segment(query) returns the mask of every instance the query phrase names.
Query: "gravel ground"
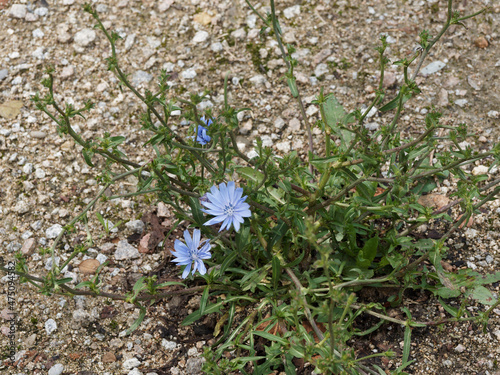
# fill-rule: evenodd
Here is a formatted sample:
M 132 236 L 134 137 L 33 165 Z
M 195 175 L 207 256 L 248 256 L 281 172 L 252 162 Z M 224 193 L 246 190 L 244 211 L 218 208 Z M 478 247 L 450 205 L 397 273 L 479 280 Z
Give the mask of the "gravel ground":
M 102 136 L 105 132 L 128 137 L 124 149 L 134 162 L 151 159 L 150 149 L 141 147 L 148 134 L 139 128 L 137 99 L 127 91 L 121 93 L 103 58 L 109 56 L 109 47 L 103 35 L 92 28 L 94 22 L 75 0 L 42 1 L 0 0 L 0 93 L 0 255 L 11 261 L 13 252 L 22 249 L 33 275 L 42 275 L 49 265 L 47 255 L 40 255 L 37 250 L 50 245 L 63 226 L 89 202 L 99 188 L 96 169 L 87 167 L 72 139 L 59 137 L 53 122 L 28 100 L 39 89 L 46 63 L 56 66 L 56 99 L 79 106 L 90 98 L 97 106 L 85 119 L 74 119 L 77 130 L 83 137 Z M 118 53 L 123 68 L 140 89 L 155 88 L 155 78 L 163 67 L 169 72 L 172 90 L 181 97 L 207 89 L 210 95 L 202 104 L 202 108 L 213 107 L 216 114 L 223 100 L 223 76 L 229 71 L 231 104 L 254 109 L 241 113 L 240 146 L 251 156 L 256 138 L 281 154 L 294 150 L 305 156 L 308 141 L 299 119 L 298 108 L 281 78 L 286 70 L 271 36 L 259 35 L 260 23 L 243 1 L 110 0 L 93 2 L 106 26 L 119 32 Z M 209 318 L 191 327 L 179 327 L 179 322 L 197 307 L 200 296 L 177 296 L 149 307 L 145 321 L 131 337 L 122 335 L 139 314 L 137 308 L 125 303 L 77 297 L 44 297 L 27 284 L 17 285 L 13 309 L 17 314 L 16 364 L 4 360 L 0 370 L 6 374 L 200 374 L 203 350 L 211 341 L 215 319 Z M 390 46 L 388 56 L 393 62 L 411 53 L 422 27 L 436 35 L 445 17 L 445 1 L 345 1 L 313 0 L 309 1 L 277 1 L 286 42 L 297 45 L 297 76 L 311 124 L 318 120 L 318 108 L 310 104 L 321 86 L 335 95 L 348 111 L 369 104 L 378 80 L 375 46 L 380 34 L 387 33 Z M 476 149 L 487 149 L 500 140 L 499 40 L 500 8 L 498 1 L 460 1 L 457 9 L 470 13 L 490 4 L 490 12 L 466 22 L 468 29 L 454 26 L 431 53 L 417 81 L 423 92 L 405 108 L 400 128 L 403 137 L 421 131 L 425 114 L 432 105 L 444 113 L 442 121 L 453 126 L 465 121 L 476 135 L 471 144 Z M 121 199 L 96 207 L 108 221 L 121 224 L 107 236 L 93 211 L 88 222 L 96 246 L 78 258 L 66 275 L 79 281 L 86 277 L 84 260 L 111 261 L 103 271 L 104 290 L 123 294 L 143 274 L 161 269 L 162 280 L 179 280 L 179 273 L 163 252 L 145 253 L 136 240 L 148 232 L 156 219 L 167 228 L 171 225 L 170 212 L 151 198 Z M 497 374 L 500 357 L 500 310 L 495 310 L 486 331 L 471 323 L 414 331 L 411 357 L 416 361 L 407 371 L 414 374 Z M 470 267 L 484 273 L 499 270 L 500 200 L 496 200 L 449 241 L 451 267 Z M 366 341 L 353 342 L 360 354 L 391 348 L 401 352 L 403 329 L 388 325 Z M 417 296 L 407 304 L 420 320 L 436 319 L 444 313 L 435 297 Z M 9 328 L 7 298 L 1 298 L 1 348 L 7 348 Z M 87 236 L 81 224 L 75 235 L 65 237 L 59 256 L 62 262 L 76 242 Z M 392 96 L 402 74 L 392 65 L 386 75 L 385 85 Z M 135 180 L 131 178 L 115 187 L 114 193 L 133 192 Z M 366 125 L 375 130 L 388 119 L 374 112 Z M 436 193 L 450 195 L 454 181 L 437 189 Z M 383 363 L 389 371 L 398 365 L 399 358 Z M 319 130 L 314 130 L 315 142 L 320 144 Z M 7 282 L 5 276 L 0 287 L 6 292 Z M 470 311 L 481 311 L 483 306 L 472 306 Z M 185 124 L 179 120 L 176 125 L 180 132 Z M 498 294 L 498 283 L 489 289 Z M 174 239 L 176 233 L 167 239 L 167 247 Z

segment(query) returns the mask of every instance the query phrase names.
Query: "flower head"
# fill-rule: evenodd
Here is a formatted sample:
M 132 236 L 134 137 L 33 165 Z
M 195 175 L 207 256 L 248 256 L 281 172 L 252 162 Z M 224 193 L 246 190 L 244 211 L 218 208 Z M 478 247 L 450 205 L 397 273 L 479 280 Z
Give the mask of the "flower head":
M 231 181 L 227 183 L 229 184 L 221 183 L 218 188 L 215 184 L 207 194 L 208 202 L 203 201 L 199 202 L 208 209 L 201 211 L 216 216 L 204 224 L 207 225 L 211 225 L 223 222 L 219 232 L 226 228 L 229 229 L 233 224 L 236 231 L 238 232 L 241 224 L 244 222 L 244 217 L 250 217 L 251 215 L 249 204 L 244 202 L 246 200 L 247 196 L 242 197 L 243 192 L 243 188 L 235 188 L 235 183 Z
M 207 134 L 207 128 L 214 122 L 210 119 L 206 120 L 204 116 L 199 119 L 204 122 L 206 125 L 206 127 L 202 126 L 203 125 L 198 125 L 198 130 L 196 138 L 196 140 L 199 144 L 204 145 L 211 141 L 211 137 Z
M 175 241 L 174 246 L 175 251 L 171 253 L 177 258 L 172 261 L 182 265 L 186 265 L 182 275 L 183 280 L 189 275 L 193 262 L 194 266 L 192 271 L 193 275 L 197 269 L 203 276 L 207 271 L 202 259 L 211 259 L 211 255 L 209 251 L 211 247 L 208 239 L 202 243 L 200 249 L 200 241 L 201 233 L 199 229 L 194 229 L 192 239 L 188 231 L 189 230 L 184 231 L 184 237 L 186 244 L 178 240 Z

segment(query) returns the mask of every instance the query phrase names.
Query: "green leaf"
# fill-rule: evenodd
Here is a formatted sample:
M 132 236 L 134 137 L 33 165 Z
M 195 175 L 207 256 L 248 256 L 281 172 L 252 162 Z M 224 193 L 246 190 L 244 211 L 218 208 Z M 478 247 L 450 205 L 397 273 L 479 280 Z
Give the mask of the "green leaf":
M 131 326 L 125 333 L 127 335 L 131 334 L 131 333 L 137 329 L 144 319 L 144 318 L 146 314 L 146 308 L 142 306 L 139 306 L 140 310 L 140 312 L 139 316 L 134 322 Z
M 442 306 L 448 313 L 454 317 L 457 317 L 458 315 L 459 309 L 453 307 L 447 304 L 440 298 L 439 297 L 439 301 Z
M 221 266 L 220 271 L 220 275 L 222 275 L 224 274 L 226 269 L 236 260 L 239 254 L 235 251 L 233 251 L 227 256 L 226 256 Z
M 411 332 L 412 328 L 408 325 L 405 327 L 404 338 L 404 344 L 403 349 L 402 364 L 404 365 L 408 362 L 410 354 L 411 344 Z
M 332 94 L 327 97 L 323 107 L 325 114 L 327 124 L 331 127 L 335 126 L 342 121 L 346 113 L 343 107 Z
M 399 102 L 400 94 L 398 94 L 395 98 L 379 109 L 379 111 L 383 112 L 391 110 L 397 107 Z M 410 94 L 405 94 L 402 100 L 402 104 L 403 104 L 409 100 L 412 96 L 411 92 Z
M 90 281 L 85 281 L 80 283 L 75 286 L 75 289 L 77 289 L 85 287 L 89 287 L 95 285 Z
M 271 334 L 267 332 L 259 331 L 255 331 L 251 333 L 254 335 L 257 335 L 262 337 L 270 341 L 278 342 L 279 343 L 285 346 L 289 344 L 288 340 L 285 339 L 281 337 Z
M 244 167 L 242 168 L 237 168 L 237 172 L 240 176 L 250 181 L 252 181 L 258 185 L 262 182 L 264 178 L 264 174 L 257 170 L 253 168 L 249 167 Z
M 91 160 L 91 156 L 87 151 L 86 149 L 82 149 L 82 153 L 86 163 L 91 167 L 94 167 Z
M 169 281 L 171 282 L 166 282 L 156 285 L 156 288 L 160 288 L 174 285 L 178 285 L 186 287 L 185 283 L 177 282 Z
M 363 247 L 358 254 L 356 262 L 359 267 L 364 268 L 368 268 L 371 264 L 375 257 L 376 256 L 379 242 L 379 238 L 378 235 L 366 241 Z
M 483 286 L 478 286 L 474 288 L 470 294 L 471 297 L 475 299 L 479 302 L 485 305 L 492 305 L 496 303 L 496 300 L 492 292 Z
M 354 136 L 350 131 L 341 128 L 340 124 L 346 125 L 356 118 L 351 114 L 346 115 L 345 110 L 335 97 L 331 93 L 327 98 L 325 102 L 322 106 L 325 114 L 325 119 L 327 127 L 328 126 L 333 130 L 335 134 L 341 137 L 342 142 L 340 148 L 345 151 Z
M 72 278 L 65 278 L 57 280 L 55 282 L 56 285 L 59 285 L 67 283 L 72 281 Z
M 190 197 L 190 199 L 189 203 L 193 217 L 197 225 L 200 226 L 200 228 L 203 224 L 204 226 L 205 218 L 202 211 L 201 210 L 201 206 L 198 198 Z
M 209 314 L 217 312 L 221 309 L 224 304 L 229 303 L 233 301 L 244 300 L 252 302 L 256 301 L 255 299 L 247 296 L 233 296 L 235 297 L 230 297 L 225 300 L 216 303 L 210 304 L 205 308 L 204 314 Z M 196 310 L 196 311 L 186 317 L 181 324 L 181 325 L 185 326 L 191 324 L 201 318 L 200 310 Z
M 200 310 L 200 315 L 204 315 L 205 309 L 206 308 L 209 296 L 209 286 L 207 285 L 204 290 L 202 294 L 202 296 L 200 300 L 200 307 L 199 312 Z
M 281 265 L 280 260 L 277 256 L 273 256 L 272 263 L 272 282 L 273 288 L 276 290 L 278 288 L 281 276 Z

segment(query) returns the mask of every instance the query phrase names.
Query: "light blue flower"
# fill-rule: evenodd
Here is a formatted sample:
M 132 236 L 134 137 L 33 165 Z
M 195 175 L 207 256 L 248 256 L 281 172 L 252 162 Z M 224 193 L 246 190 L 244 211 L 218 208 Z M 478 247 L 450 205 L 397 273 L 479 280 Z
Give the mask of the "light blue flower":
M 206 274 L 206 268 L 203 262 L 203 259 L 210 259 L 211 255 L 209 251 L 211 247 L 209 240 L 207 240 L 200 244 L 201 233 L 199 229 L 194 229 L 192 239 L 188 230 L 184 231 L 184 238 L 186 243 L 181 242 L 180 240 L 176 240 L 174 244 L 174 249 L 177 251 L 172 251 L 172 254 L 177 258 L 172 261 L 181 265 L 187 265 L 183 272 L 182 277 L 184 279 L 189 275 L 193 262 L 194 266 L 192 271 L 193 276 L 197 269 L 201 275 Z
M 229 229 L 233 225 L 237 233 L 241 225 L 244 221 L 243 217 L 250 217 L 251 215 L 249 204 L 244 202 L 246 200 L 247 196 L 242 197 L 243 192 L 243 188 L 235 188 L 235 183 L 231 180 L 228 184 L 222 183 L 218 187 L 214 185 L 206 195 L 208 199 L 208 202 L 202 200 L 200 203 L 208 209 L 203 209 L 202 211 L 215 217 L 205 223 L 205 225 L 211 225 L 223 222 L 219 232 L 226 228 Z
M 204 145 L 210 142 L 211 141 L 211 137 L 207 134 L 207 128 L 214 122 L 210 119 L 206 120 L 204 116 L 200 119 L 206 124 L 206 127 L 205 127 L 201 125 L 197 124 L 198 130 L 196 140 L 199 144 Z

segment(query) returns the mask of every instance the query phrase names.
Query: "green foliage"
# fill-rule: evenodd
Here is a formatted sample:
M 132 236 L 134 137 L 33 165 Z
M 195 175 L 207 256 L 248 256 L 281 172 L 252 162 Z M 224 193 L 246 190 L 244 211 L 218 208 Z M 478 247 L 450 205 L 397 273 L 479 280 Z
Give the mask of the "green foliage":
M 138 180 L 136 195 L 150 194 L 171 207 L 179 223 L 200 229 L 205 237 L 211 240 L 213 254 L 202 286 L 192 289 L 202 292 L 199 308 L 183 320 L 184 325 L 192 324 L 208 314 L 216 314 L 215 345 L 205 350 L 204 371 L 213 374 L 241 373 L 266 374 L 276 371 L 295 374 L 294 359 L 299 358 L 314 365 L 316 373 L 331 374 L 384 373 L 380 367 L 364 365 L 347 343 L 351 338 L 372 333 L 387 321 L 404 326 L 404 346 L 398 374 L 411 364 L 411 331 L 435 322 L 413 322 L 410 309 L 402 308 L 407 320 L 396 319 L 384 314 L 387 306 L 400 307 L 405 290 L 412 289 L 433 293 L 450 315 L 449 321 L 471 320 L 466 308 L 470 300 L 490 307 L 474 319 L 484 324 L 493 308 L 499 303 L 485 286 L 499 280 L 500 273 L 484 276 L 468 271 L 447 272 L 441 262 L 447 251 L 445 241 L 461 224 L 499 192 L 498 184 L 485 184 L 487 176 L 474 176 L 464 167 L 482 159 L 500 160 L 500 145 L 480 154 L 460 144 L 470 136 L 465 124 L 452 127 L 440 123 L 441 114 L 432 108 L 422 123 L 426 130 L 415 139 L 401 139 L 398 128 L 399 116 L 405 104 L 421 92 L 408 72 L 410 65 L 418 71 L 428 52 L 453 22 L 459 24 L 467 18 L 451 13 L 439 35 L 433 38 L 425 29 L 420 35 L 420 48 L 411 56 L 394 63 L 403 70 L 404 81 L 395 97 L 386 99 L 383 87 L 384 70 L 389 61 L 384 55 L 387 45 L 385 36 L 377 48 L 381 78 L 375 99 L 368 108 L 347 113 L 333 93 L 323 94 L 323 88 L 313 103 L 319 106 L 322 121 L 317 122 L 324 136 L 324 149 L 309 148 L 308 160 L 303 160 L 294 152 L 279 157 L 257 140 L 257 156 L 251 160 L 238 149 L 235 136 L 240 110 L 228 104 L 227 77 L 224 89 L 224 107 L 199 114 L 197 107 L 206 93 L 182 99 L 169 89 L 166 71 L 161 72 L 155 92 L 138 93 L 121 69 L 114 45 L 119 42 L 117 34 L 108 32 L 90 5 L 84 8 L 93 16 L 112 46 L 107 68 L 117 76 L 121 87 L 130 89 L 146 108 L 140 117 L 141 128 L 151 134 L 145 145 L 155 157 L 139 164 L 129 160 L 122 147 L 127 137 L 105 133 L 103 138 L 84 139 L 72 130 L 71 119 L 93 109 L 90 102 L 80 109 L 67 105 L 64 110 L 53 98 L 53 69 L 48 70 L 42 84 L 49 92 L 42 98 L 38 93 L 32 98 L 37 107 L 52 118 L 62 135 L 69 135 L 81 146 L 84 159 L 89 166 L 100 169 L 100 180 L 107 186 L 64 230 L 70 229 L 78 220 L 86 224 L 87 213 L 109 186 L 133 174 Z M 230 180 L 237 176 L 253 213 L 237 233 L 218 233 L 216 229 L 204 225 L 207 219 L 199 200 L 213 186 Z M 457 180 L 456 205 L 461 205 L 464 215 L 457 223 L 445 211 L 422 206 L 417 198 L 435 189 L 436 181 L 446 179 Z M 146 314 L 146 304 L 162 297 L 159 288 L 183 283 L 170 282 L 158 285 L 155 277 L 141 277 L 123 299 L 139 307 L 139 316 L 126 333 L 138 329 Z M 281 42 L 281 31 L 272 0 L 270 14 L 264 16 L 251 7 L 264 23 L 263 32 L 271 27 L 287 67 L 283 79 L 303 110 L 294 70 L 298 62 L 291 57 L 295 49 Z M 436 220 L 443 221 L 447 232 L 438 240 L 417 238 L 414 231 L 418 226 Z M 378 301 L 364 301 L 357 293 L 364 287 L 390 287 L 398 290 L 397 294 Z M 40 287 L 41 293 L 56 293 L 70 280 L 59 277 L 60 270 L 55 265 Z M 364 127 L 365 118 L 376 104 L 391 122 L 372 133 Z M 202 122 L 201 115 L 214 120 L 207 130 L 212 142 L 202 146 L 192 137 Z M 86 288 L 97 296 L 101 295 L 100 266 L 91 280 L 78 284 L 75 289 Z M 178 109 L 191 125 L 187 134 L 178 133 L 172 126 L 177 120 L 170 115 Z M 371 327 L 360 331 L 355 324 L 364 313 L 380 319 Z M 250 43 L 247 48 L 257 69 L 263 69 L 258 45 Z M 109 222 L 96 212 L 105 232 L 109 235 Z M 56 243 L 40 253 L 56 254 Z M 85 248 L 76 247 L 66 264 Z M 438 138 L 436 134 L 439 129 L 449 130 L 448 135 Z M 460 300 L 459 309 L 451 305 L 450 299 Z M 343 60 L 340 68 L 347 69 L 351 63 Z M 28 274 L 24 263 L 18 270 Z M 393 356 L 392 351 L 378 355 Z M 428 259 L 432 267 L 423 264 Z

